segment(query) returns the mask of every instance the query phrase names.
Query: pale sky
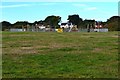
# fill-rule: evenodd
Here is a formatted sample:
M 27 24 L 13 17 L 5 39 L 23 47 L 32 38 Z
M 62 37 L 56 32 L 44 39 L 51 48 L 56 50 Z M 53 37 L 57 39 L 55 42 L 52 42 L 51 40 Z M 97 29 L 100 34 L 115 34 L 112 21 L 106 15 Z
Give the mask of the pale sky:
M 17 21 L 25 21 L 32 22 L 42 20 L 44 20 L 46 17 L 51 15 L 60 16 L 62 17 L 62 22 L 67 21 L 68 15 L 78 14 L 83 20 L 86 19 L 94 19 L 100 21 L 105 21 L 111 17 L 113 16 L 117 16 L 118 14 L 118 4 L 117 0 L 112 1 L 112 0 L 104 2 L 94 2 L 92 1 L 88 2 L 89 0 L 88 1 L 84 1 L 78 2 L 77 0 L 73 2 L 69 0 L 65 0 L 60 2 L 58 2 L 54 0 L 54 2 L 47 2 L 48 0 L 45 2 L 40 1 L 32 0 L 28 2 L 24 2 L 24 1 L 17 2 L 10 0 L 2 0 L 2 4 L 0 6 L 0 13 L 1 17 L 0 21 L 8 21 L 12 23 L 15 23 Z

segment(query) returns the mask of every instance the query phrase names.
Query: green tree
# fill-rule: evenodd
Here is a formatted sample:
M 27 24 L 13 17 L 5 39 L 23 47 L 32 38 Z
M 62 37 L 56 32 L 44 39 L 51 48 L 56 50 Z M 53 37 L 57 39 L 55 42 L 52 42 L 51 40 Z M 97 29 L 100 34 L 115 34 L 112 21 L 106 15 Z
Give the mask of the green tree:
M 13 28 L 22 28 L 22 26 L 27 26 L 27 24 L 30 24 L 26 21 L 17 21 L 17 22 L 13 24 Z
M 95 20 L 89 20 L 85 19 L 83 23 L 83 28 L 87 28 L 87 25 L 89 25 L 93 27 L 94 29 L 95 25 L 94 27 L 95 23 Z
M 61 20 L 61 17 L 60 16 L 56 16 L 52 15 L 53 16 L 48 16 L 44 21 L 46 25 L 50 25 L 51 28 L 55 28 L 59 26 L 58 24 Z
M 120 31 L 119 22 L 120 24 L 120 16 L 112 16 L 111 18 L 107 20 L 107 22 L 105 26 L 106 27 L 110 30 L 108 31 Z
M 7 21 L 4 21 L 0 23 L 0 27 L 2 28 L 2 32 L 3 31 L 7 29 L 10 29 L 11 25 L 11 23 Z
M 80 28 L 80 26 L 81 26 L 83 22 L 82 18 L 78 17 L 80 16 L 75 14 L 73 15 L 69 15 L 68 18 L 69 22 L 73 24 L 73 25 L 77 25 L 78 28 Z

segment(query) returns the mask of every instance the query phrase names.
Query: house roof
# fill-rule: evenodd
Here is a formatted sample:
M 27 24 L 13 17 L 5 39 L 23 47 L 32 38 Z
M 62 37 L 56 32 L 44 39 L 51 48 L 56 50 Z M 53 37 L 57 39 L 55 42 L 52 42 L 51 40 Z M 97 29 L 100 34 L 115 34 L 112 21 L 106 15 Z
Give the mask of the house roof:
M 65 25 L 69 23 L 61 23 L 61 25 Z

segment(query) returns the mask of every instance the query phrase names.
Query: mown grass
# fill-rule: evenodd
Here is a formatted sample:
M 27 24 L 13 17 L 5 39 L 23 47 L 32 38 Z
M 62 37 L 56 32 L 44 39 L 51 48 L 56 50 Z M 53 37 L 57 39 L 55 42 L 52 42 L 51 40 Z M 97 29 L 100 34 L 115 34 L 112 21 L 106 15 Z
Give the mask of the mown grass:
M 44 33 L 36 32 L 3 32 L 3 39 L 2 37 L 3 43 L 2 47 L 3 53 L 3 57 L 2 61 L 3 67 L 2 74 L 3 72 L 3 78 L 118 78 L 118 32 L 97 33 L 96 32 L 90 33 L 83 33 L 85 32 L 77 33 L 56 33 L 48 32 Z

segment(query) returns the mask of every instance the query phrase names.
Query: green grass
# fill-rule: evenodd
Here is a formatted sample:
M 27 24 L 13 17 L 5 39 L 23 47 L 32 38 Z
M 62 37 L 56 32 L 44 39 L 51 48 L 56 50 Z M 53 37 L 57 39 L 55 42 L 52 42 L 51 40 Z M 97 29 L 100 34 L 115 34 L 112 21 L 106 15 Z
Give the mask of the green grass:
M 56 33 L 48 32 L 44 33 L 36 32 L 3 32 L 2 41 L 3 39 L 2 51 L 3 49 L 3 57 L 2 62 L 3 66 L 2 73 L 3 78 L 118 78 L 118 32 L 97 33 L 96 32 L 88 33 L 80 32 L 82 33 Z

